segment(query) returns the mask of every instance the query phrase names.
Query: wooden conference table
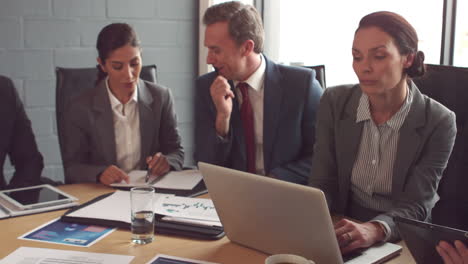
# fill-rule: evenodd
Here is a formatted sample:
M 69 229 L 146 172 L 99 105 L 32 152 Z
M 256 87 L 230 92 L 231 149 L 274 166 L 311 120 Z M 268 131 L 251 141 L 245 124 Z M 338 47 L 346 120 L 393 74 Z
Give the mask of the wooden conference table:
M 16 239 L 20 236 L 53 219 L 60 217 L 67 210 L 62 210 L 32 215 L 24 216 L 0 220 L 0 260 L 21 246 L 58 249 L 102 253 L 129 255 L 136 256 L 131 263 L 145 263 L 158 254 L 164 254 L 181 257 L 228 264 L 233 264 L 246 263 L 250 264 L 263 263 L 267 255 L 261 252 L 241 246 L 231 242 L 225 237 L 219 240 L 211 241 L 198 240 L 178 237 L 160 235 L 156 234 L 154 242 L 146 245 L 135 245 L 130 242 L 130 231 L 121 229 L 115 231 L 90 247 L 86 248 Z M 113 191 L 113 189 L 99 184 L 74 184 L 70 185 L 63 185 L 58 188 L 80 199 L 79 202 L 83 203 L 96 197 L 102 194 L 108 193 Z M 415 262 L 403 242 L 398 243 L 404 247 L 401 255 L 387 262 L 392 264 L 401 263 L 409 264 Z

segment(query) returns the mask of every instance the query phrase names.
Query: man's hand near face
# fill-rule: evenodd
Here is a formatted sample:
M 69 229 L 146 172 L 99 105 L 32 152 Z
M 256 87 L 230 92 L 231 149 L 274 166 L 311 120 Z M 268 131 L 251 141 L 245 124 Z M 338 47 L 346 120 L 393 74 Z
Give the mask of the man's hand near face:
M 233 104 L 232 100 L 235 96 L 231 89 L 227 79 L 220 75 L 219 74 L 210 87 L 210 94 L 215 105 L 217 111 L 216 122 L 215 126 L 218 135 L 224 137 L 229 133 L 229 123 Z

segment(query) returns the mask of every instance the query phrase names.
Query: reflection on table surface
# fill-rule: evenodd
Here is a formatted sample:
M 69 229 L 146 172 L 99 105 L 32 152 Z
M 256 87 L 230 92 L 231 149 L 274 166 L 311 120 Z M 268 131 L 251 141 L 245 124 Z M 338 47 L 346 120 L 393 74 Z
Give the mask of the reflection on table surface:
M 0 229 L 2 233 L 0 243 L 0 258 L 5 257 L 16 249 L 21 246 L 60 249 L 104 253 L 130 255 L 135 256 L 133 263 L 145 263 L 158 254 L 163 254 L 181 257 L 228 264 L 249 263 L 264 263 L 267 254 L 251 249 L 242 246 L 231 242 L 225 237 L 219 240 L 211 241 L 199 240 L 177 237 L 160 235 L 156 234 L 154 242 L 146 245 L 136 245 L 131 242 L 131 235 L 130 231 L 121 229 L 117 230 L 89 248 L 85 248 L 16 239 L 20 236 L 53 219 L 60 217 L 66 210 L 56 211 L 1 220 L 0 221 Z M 80 199 L 79 202 L 83 203 L 92 199 L 100 195 L 114 191 L 114 189 L 98 184 L 74 184 L 59 186 L 60 189 Z M 415 263 L 404 243 L 404 241 L 399 243 L 403 248 L 401 255 L 387 262 L 392 264 L 401 263 Z

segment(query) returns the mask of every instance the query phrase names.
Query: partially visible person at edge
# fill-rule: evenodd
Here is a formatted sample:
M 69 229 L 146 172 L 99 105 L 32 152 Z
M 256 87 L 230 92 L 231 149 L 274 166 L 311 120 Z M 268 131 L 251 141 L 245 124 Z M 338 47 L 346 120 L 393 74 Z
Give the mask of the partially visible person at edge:
M 445 264 L 468 264 L 468 249 L 467 245 L 460 241 L 455 241 L 453 246 L 445 241 L 441 241 L 436 247 L 436 249 L 439 254 L 443 260 Z
M 207 63 L 212 65 L 217 70 L 199 77 L 196 82 L 195 135 L 195 160 L 306 185 L 310 171 L 315 129 L 315 116 L 322 90 L 315 76 L 315 72 L 309 69 L 276 64 L 263 54 L 264 31 L 260 15 L 254 7 L 235 1 L 213 5 L 205 11 L 203 21 L 206 26 L 204 45 L 208 48 Z
M 333 212 L 359 221 L 344 219 L 335 224 L 335 230 L 338 242 L 343 254 L 384 241 L 396 241 L 400 236 L 393 219 L 396 215 L 425 221 L 438 198 L 436 191 L 454 144 L 456 133 L 455 114 L 439 103 L 422 94 L 411 80 L 412 77 L 422 76 L 425 72 L 423 52 L 418 51 L 418 37 L 413 27 L 400 15 L 390 12 L 374 12 L 362 18 L 355 33 L 352 47 L 353 67 L 360 84 L 352 86 L 348 85 L 327 89 L 321 99 L 317 120 L 317 135 L 310 180 L 310 186 L 322 189 Z
M 14 86 L 12 81 L 8 78 L 4 76 L 0 76 L 0 123 L 2 126 L 0 130 L 0 190 L 31 186 L 41 184 L 41 175 L 44 165 L 42 156 L 38 149 L 31 126 L 31 122 L 26 115 L 23 105 Z M 15 171 L 8 184 L 5 178 L 3 167 L 7 157 L 9 157 L 11 163 L 14 167 Z
M 129 180 L 128 173 L 133 170 L 149 169 L 153 176 L 161 176 L 171 170 L 181 170 L 183 163 L 184 154 L 178 131 L 172 96 L 169 89 L 153 83 L 145 81 L 139 78 L 142 67 L 141 49 L 139 41 L 135 32 L 128 24 L 120 23 L 114 23 L 103 28 L 98 36 L 97 43 L 99 76 L 96 87 L 80 95 L 70 106 L 65 117 L 64 156 L 65 177 L 66 183 L 89 182 L 100 182 L 106 185 Z

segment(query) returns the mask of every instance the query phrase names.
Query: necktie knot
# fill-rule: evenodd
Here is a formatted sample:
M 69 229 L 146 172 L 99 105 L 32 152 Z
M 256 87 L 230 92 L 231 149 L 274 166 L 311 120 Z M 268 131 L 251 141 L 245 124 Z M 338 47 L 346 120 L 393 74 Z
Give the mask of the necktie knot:
M 249 85 L 248 84 L 244 82 L 239 82 L 237 86 L 241 92 L 243 101 L 248 100 L 247 97 L 248 99 L 248 89 Z

